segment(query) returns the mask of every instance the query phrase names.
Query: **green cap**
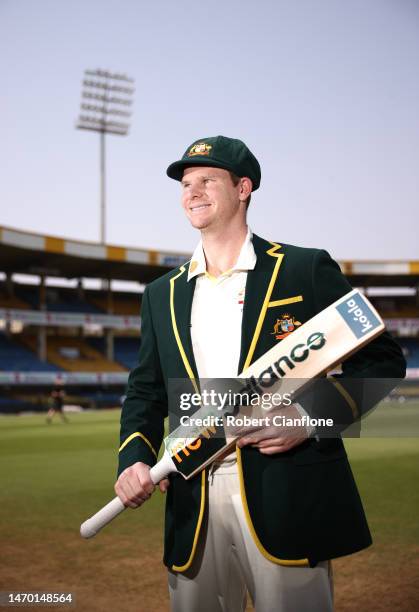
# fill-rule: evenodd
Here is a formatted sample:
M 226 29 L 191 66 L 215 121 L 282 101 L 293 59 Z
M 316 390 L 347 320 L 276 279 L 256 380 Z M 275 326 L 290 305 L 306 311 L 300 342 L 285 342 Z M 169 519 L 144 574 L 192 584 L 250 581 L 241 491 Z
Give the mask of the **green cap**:
M 175 162 L 170 165 L 167 170 L 167 175 L 171 178 L 180 181 L 183 176 L 184 168 L 192 166 L 205 166 L 221 168 L 231 171 L 239 177 L 247 177 L 251 179 L 252 183 L 252 192 L 259 188 L 261 177 L 261 172 L 259 163 L 256 158 L 244 143 L 240 140 L 234 139 L 219 135 L 220 136 L 204 138 L 197 140 L 188 147 L 181 160 Z

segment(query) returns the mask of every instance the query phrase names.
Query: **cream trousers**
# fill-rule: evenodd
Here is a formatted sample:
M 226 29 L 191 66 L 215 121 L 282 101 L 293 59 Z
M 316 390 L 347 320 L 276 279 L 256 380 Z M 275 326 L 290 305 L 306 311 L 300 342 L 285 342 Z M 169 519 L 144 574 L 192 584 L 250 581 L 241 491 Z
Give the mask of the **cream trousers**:
M 249 531 L 242 506 L 236 460 L 230 458 L 219 465 L 215 464 L 209 472 L 208 483 L 208 515 L 201 532 L 195 557 L 190 569 L 183 573 L 169 571 L 169 591 L 172 612 L 243 612 L 246 608 L 247 591 L 251 598 L 256 612 L 333 612 L 333 584 L 330 561 L 321 562 L 314 568 L 281 566 L 266 559 L 258 549 Z

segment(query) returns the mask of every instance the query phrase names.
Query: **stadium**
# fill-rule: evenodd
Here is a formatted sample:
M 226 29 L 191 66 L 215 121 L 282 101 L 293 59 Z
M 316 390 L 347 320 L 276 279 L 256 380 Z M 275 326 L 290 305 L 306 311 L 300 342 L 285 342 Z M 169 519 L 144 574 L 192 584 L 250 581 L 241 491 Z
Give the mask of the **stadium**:
M 1 272 L 0 315 L 1 334 L 0 363 L 0 381 L 2 386 L 1 409 L 3 413 L 34 412 L 46 410 L 49 400 L 48 391 L 58 384 L 66 388 L 66 403 L 74 408 L 108 408 L 118 406 L 124 391 L 128 371 L 135 366 L 141 335 L 141 296 L 147 283 L 187 261 L 191 257 L 186 253 L 172 253 L 72 241 L 57 237 L 38 235 L 0 226 L 0 268 Z M 384 319 L 387 327 L 400 342 L 407 361 L 407 383 L 396 391 L 401 401 L 416 394 L 415 380 L 419 378 L 419 261 L 340 261 L 341 268 L 353 286 L 362 289 Z
M 0 607 L 87 612 L 236 612 L 247 604 L 246 612 L 411 612 L 419 610 L 419 184 L 419 4 L 408 0 L 395 2 L 287 1 L 174 2 L 21 0 L 0 3 L 2 83 L 0 169 Z M 166 403 L 160 375 L 171 384 L 185 377 L 235 375 L 237 361 L 244 370 L 254 367 L 246 384 L 261 404 L 262 377 L 273 374 L 282 392 L 299 368 L 313 384 L 333 390 L 334 399 L 314 401 L 320 417 L 346 420 L 328 438 L 309 420 L 303 431 L 257 429 L 261 442 L 253 444 L 222 465 L 213 464 L 186 484 L 174 473 L 166 495 L 158 489 L 136 510 L 120 507 L 129 488 L 143 500 L 141 471 L 164 454 L 159 443 Z M 339 325 L 330 334 L 303 326 L 349 288 L 338 266 L 354 288 L 357 304 L 331 309 Z M 196 436 L 191 444 L 172 446 L 179 471 L 206 446 Z M 109 504 L 121 514 L 91 538 L 96 513 Z M 316 380 L 320 376 L 334 374 L 349 354 L 348 379 Z M 290 413 L 313 417 L 303 395 L 289 406 Z M 404 364 L 398 347 L 389 337 L 374 334 L 383 331 L 381 318 L 403 351 L 408 369 L 403 381 Z M 234 487 L 215 498 L 226 467 Z M 175 270 L 190 260 L 201 233 L 203 249 L 180 274 Z M 141 360 L 129 390 L 126 381 Z M 169 285 L 159 279 L 175 269 Z M 240 412 L 235 399 L 228 402 L 233 413 Z M 142 409 L 148 414 L 144 426 L 138 422 Z M 211 173 L 202 173 L 212 159 Z
M 1 227 L 1 266 L 3 273 L 0 304 L 2 328 L 1 351 L 1 382 L 8 394 L 1 399 L 3 411 L 42 410 L 48 403 L 48 397 L 42 391 L 56 384 L 68 387 L 71 403 L 85 407 L 108 407 L 119 405 L 127 379 L 127 373 L 135 364 L 139 346 L 141 297 L 145 284 L 189 259 L 187 254 L 177 254 L 84 243 L 47 236 L 39 236 Z
M 2 476 L 3 484 L 1 514 L 3 553 L 2 582 L 17 591 L 23 587 L 38 590 L 49 584 L 56 590 L 75 592 L 77 610 L 167 610 L 164 569 L 161 563 L 164 497 L 157 493 L 140 513 L 128 512 L 93 542 L 81 542 L 77 530 L 81 521 L 104 504 L 111 497 L 116 465 L 119 413 L 129 370 L 135 366 L 141 338 L 141 296 L 147 283 L 188 260 L 189 254 L 136 249 L 76 241 L 0 227 L 0 385 Z M 408 363 L 407 377 L 385 404 L 408 426 L 402 437 L 392 430 L 395 421 L 384 418 L 384 435 L 346 443 L 372 526 L 376 546 L 354 557 L 336 561 L 338 572 L 336 592 L 338 610 L 413 610 L 417 601 L 417 545 L 417 489 L 416 485 L 419 448 L 415 436 L 419 406 L 419 261 L 339 261 L 352 286 L 362 288 L 401 345 Z M 46 415 L 51 406 L 51 393 L 59 388 L 63 394 L 65 423 L 56 415 L 46 424 Z M 113 570 L 124 567 L 122 579 L 117 579 Z M 138 604 L 137 581 L 141 579 L 141 600 Z M 134 558 L 128 554 L 133 544 L 138 553 Z M 394 572 L 395 563 L 404 575 Z M 364 605 L 359 608 L 359 591 Z M 352 589 L 355 580 L 358 596 Z

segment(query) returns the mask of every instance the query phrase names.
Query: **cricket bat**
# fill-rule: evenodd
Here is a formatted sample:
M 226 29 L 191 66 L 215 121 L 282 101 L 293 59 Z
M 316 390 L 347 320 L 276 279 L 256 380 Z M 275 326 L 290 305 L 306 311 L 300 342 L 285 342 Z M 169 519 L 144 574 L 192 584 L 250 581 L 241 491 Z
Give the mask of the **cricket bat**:
M 385 326 L 379 315 L 365 296 L 355 289 L 345 295 L 316 315 L 290 334 L 243 371 L 238 378 L 246 381 L 248 387 L 257 392 L 267 391 L 274 392 L 275 384 L 281 385 L 281 391 L 285 382 L 294 399 L 309 381 L 318 378 L 335 367 L 384 331 Z M 189 480 L 235 445 L 238 436 L 232 437 L 222 433 L 219 427 L 211 428 L 203 426 L 179 426 L 164 439 L 165 450 L 161 459 L 150 470 L 150 478 L 155 485 L 172 472 L 177 472 Z M 82 537 L 89 538 L 95 535 L 126 508 L 118 497 L 114 499 L 81 525 L 80 532 Z M 194 420 L 202 411 L 202 416 L 208 415 L 208 408 L 203 407 L 193 414 Z

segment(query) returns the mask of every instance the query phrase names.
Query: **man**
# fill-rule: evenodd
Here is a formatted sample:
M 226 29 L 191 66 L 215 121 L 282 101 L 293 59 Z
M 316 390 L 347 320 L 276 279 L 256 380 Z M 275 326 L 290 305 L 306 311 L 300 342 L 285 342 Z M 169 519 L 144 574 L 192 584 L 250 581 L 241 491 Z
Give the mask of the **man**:
M 142 305 L 142 341 L 138 365 L 130 374 L 127 397 L 122 410 L 119 477 L 114 489 L 125 505 L 135 508 L 145 502 L 154 491 L 148 468 L 155 463 L 163 435 L 163 421 L 167 414 L 169 380 L 188 377 L 193 382 L 199 378 L 234 377 L 281 339 L 351 289 L 336 263 L 323 251 L 270 242 L 252 234 L 245 221 L 251 193 L 260 186 L 260 165 L 245 144 L 239 140 L 219 136 L 197 140 L 187 149 L 182 159 L 168 166 L 168 176 L 182 183 L 182 207 L 192 226 L 201 231 L 201 241 L 189 262 L 147 286 Z M 169 589 L 173 612 L 234 612 L 244 610 L 247 589 L 258 612 L 326 612 L 334 609 L 330 559 L 366 548 L 372 541 L 341 438 L 320 439 L 299 428 L 287 435 L 279 430 L 246 434 L 239 442 L 235 453 L 188 482 L 176 475 L 159 483 L 160 489 L 167 492 L 164 563 L 169 567 Z M 332 380 L 316 409 L 339 414 L 340 423 L 351 424 L 366 408 L 350 383 L 365 377 L 403 377 L 405 365 L 400 349 L 386 333 L 345 362 L 341 380 Z M 317 402 L 310 397 L 300 405 L 287 408 L 288 415 L 297 415 Z
M 47 414 L 46 422 L 50 425 L 55 414 L 59 414 L 63 422 L 68 423 L 68 420 L 63 411 L 63 408 L 65 396 L 64 390 L 58 387 L 52 390 L 49 397 L 48 403 L 50 407 Z

